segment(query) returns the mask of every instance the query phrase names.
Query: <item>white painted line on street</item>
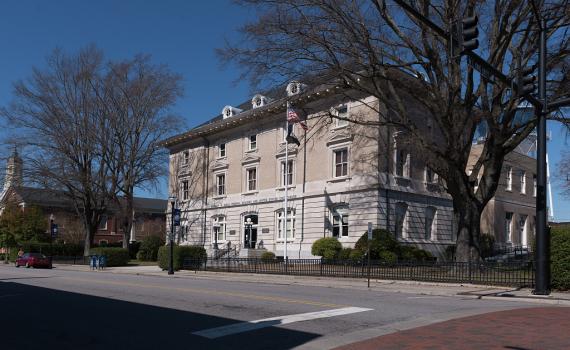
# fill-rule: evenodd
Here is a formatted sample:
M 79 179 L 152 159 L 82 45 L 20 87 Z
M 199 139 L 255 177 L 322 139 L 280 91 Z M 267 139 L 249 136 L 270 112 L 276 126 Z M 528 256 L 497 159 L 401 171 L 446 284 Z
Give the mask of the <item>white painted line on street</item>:
M 275 317 L 251 321 L 238 323 L 230 325 L 193 332 L 192 334 L 212 339 L 259 329 L 304 321 L 350 314 L 374 310 L 369 308 L 351 307 L 328 310 L 299 314 Z

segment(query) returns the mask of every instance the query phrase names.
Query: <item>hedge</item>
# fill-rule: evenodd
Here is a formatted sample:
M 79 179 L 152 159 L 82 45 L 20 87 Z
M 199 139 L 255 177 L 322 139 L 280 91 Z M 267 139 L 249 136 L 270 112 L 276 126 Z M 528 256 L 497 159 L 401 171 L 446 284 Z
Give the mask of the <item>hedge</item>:
M 321 238 L 314 242 L 311 249 L 311 253 L 316 256 L 320 256 L 324 259 L 328 260 L 332 260 L 336 258 L 342 249 L 342 246 L 338 239 L 333 237 L 324 237 L 326 238 Z
M 129 254 L 129 250 L 125 248 L 109 247 L 101 247 L 97 248 L 90 249 L 90 255 L 105 255 L 107 259 L 106 263 L 108 267 L 117 266 L 124 266 L 128 265 L 130 258 Z
M 381 260 L 390 263 L 396 262 L 396 260 L 409 261 L 423 261 L 433 259 L 432 253 L 410 245 L 401 245 L 394 237 L 394 235 L 387 231 L 382 229 L 374 229 L 372 239 L 370 242 L 370 257 L 374 260 Z M 366 254 L 368 247 L 368 235 L 366 231 L 355 244 L 355 250 L 359 251 L 364 255 Z
M 199 260 L 205 260 L 207 256 L 206 250 L 200 246 L 179 246 L 175 245 L 173 248 L 174 252 L 173 256 L 174 270 L 180 270 L 182 267 L 184 259 L 187 258 Z M 169 252 L 170 246 L 166 245 L 159 248 L 158 253 L 158 264 L 160 268 L 164 270 L 168 269 L 169 265 Z
M 570 290 L 570 227 L 565 227 L 552 227 L 551 232 L 551 284 L 553 288 L 561 290 Z
M 164 241 L 161 237 L 157 236 L 146 236 L 140 245 L 139 251 L 136 256 L 138 260 L 145 261 L 156 261 L 158 256 L 158 251 L 161 246 L 164 246 Z
M 262 253 L 261 257 L 260 257 L 263 262 L 271 262 L 275 261 L 276 257 L 274 253 L 269 251 L 267 251 Z

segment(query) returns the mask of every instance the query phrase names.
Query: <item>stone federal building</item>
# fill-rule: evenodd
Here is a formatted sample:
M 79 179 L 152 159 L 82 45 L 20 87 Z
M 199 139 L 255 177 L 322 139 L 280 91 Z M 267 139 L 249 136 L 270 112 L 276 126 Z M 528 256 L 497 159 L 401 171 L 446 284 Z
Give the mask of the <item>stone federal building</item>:
M 184 243 L 205 246 L 211 255 L 214 247 L 236 249 L 235 253 L 259 246 L 283 257 L 285 239 L 289 258 L 312 257 L 311 244 L 320 237 L 337 237 L 344 247 L 352 247 L 367 229 L 369 221 L 376 227 L 388 229 L 404 244 L 414 244 L 443 258 L 446 246 L 455 244 L 452 200 L 436 174 L 424 165 L 420 157 L 399 144 L 398 131 L 386 126 L 364 126 L 330 116 L 331 111 L 340 117 L 378 118 L 381 106 L 374 97 L 349 98 L 330 85 L 308 89 L 303 83 L 291 82 L 285 89 L 270 96 L 256 95 L 251 100 L 236 107 L 226 106 L 219 115 L 205 123 L 165 141 L 164 145 L 170 150 L 170 168 L 169 191 L 177 197 L 177 206 L 182 210 L 180 234 Z M 506 245 L 528 245 L 534 230 L 535 192 L 536 185 L 535 160 L 527 155 L 514 152 L 507 157 L 501 182 L 495 198 L 489 203 L 482 217 L 482 232 L 494 235 L 497 241 Z M 295 124 L 294 134 L 300 135 L 300 146 L 285 143 L 286 105 L 287 99 L 312 110 L 307 117 L 308 133 Z M 287 226 L 284 222 L 285 179 L 288 183 Z M 472 151 L 473 160 L 482 146 L 475 142 Z M 288 171 L 285 172 L 285 147 L 288 147 Z

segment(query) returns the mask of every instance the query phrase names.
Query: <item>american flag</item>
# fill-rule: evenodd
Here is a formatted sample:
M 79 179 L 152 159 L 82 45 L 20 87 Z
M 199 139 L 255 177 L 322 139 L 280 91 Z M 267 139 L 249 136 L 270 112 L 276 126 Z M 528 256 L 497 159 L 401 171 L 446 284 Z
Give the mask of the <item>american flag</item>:
M 287 117 L 288 122 L 293 124 L 298 123 L 300 124 L 302 128 L 306 131 L 308 130 L 308 127 L 305 122 L 300 119 L 299 115 L 295 110 L 295 109 L 290 106 L 288 106 Z

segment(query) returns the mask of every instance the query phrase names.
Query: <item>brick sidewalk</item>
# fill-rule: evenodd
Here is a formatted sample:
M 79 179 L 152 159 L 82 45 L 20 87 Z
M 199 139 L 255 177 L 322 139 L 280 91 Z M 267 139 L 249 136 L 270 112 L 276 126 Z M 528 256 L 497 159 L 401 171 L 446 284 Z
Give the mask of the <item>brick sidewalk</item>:
M 496 312 L 457 319 L 390 334 L 340 347 L 335 350 L 355 350 L 380 349 L 384 350 L 455 349 L 467 350 L 472 349 L 507 349 L 530 350 L 546 349 L 550 350 L 565 349 L 570 349 L 570 307 L 537 307 Z

